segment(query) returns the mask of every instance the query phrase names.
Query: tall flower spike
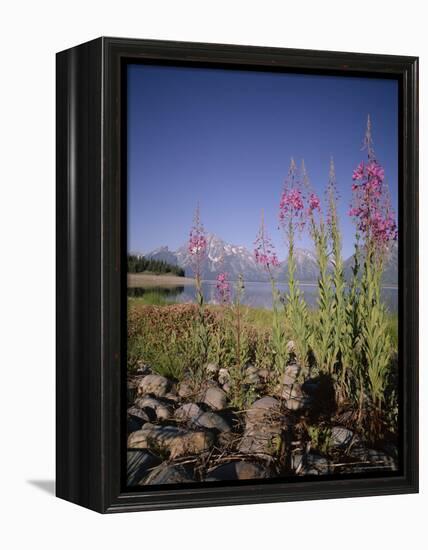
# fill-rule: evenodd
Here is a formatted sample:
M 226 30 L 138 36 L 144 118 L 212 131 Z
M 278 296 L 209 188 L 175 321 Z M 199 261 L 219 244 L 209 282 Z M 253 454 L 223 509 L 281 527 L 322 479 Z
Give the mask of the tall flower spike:
M 328 226 L 331 228 L 332 223 L 337 223 L 337 203 L 339 196 L 337 189 L 337 184 L 335 166 L 333 157 L 331 155 L 330 160 L 329 177 L 327 187 L 327 201 L 328 205 L 327 222 Z
M 200 213 L 199 204 L 198 204 L 195 212 L 193 225 L 190 231 L 188 245 L 188 251 L 191 257 L 193 270 L 197 279 L 200 279 L 201 273 L 202 263 L 206 256 L 207 242 L 205 231 L 200 219 Z
M 334 160 L 332 156 L 330 158 L 329 178 L 328 187 L 329 191 L 331 190 L 334 194 L 334 196 L 337 192 L 337 187 L 336 176 Z
M 257 263 L 262 266 L 271 274 L 270 269 L 279 265 L 279 262 L 272 241 L 265 228 L 264 221 L 264 213 L 262 209 L 260 228 L 254 245 L 254 256 Z
M 375 156 L 373 144 L 372 135 L 371 121 L 370 114 L 368 114 L 367 121 L 366 131 L 363 143 L 363 147 L 362 150 L 366 149 L 367 151 L 369 161 L 373 161 L 375 160 Z
M 223 305 L 229 304 L 231 300 L 231 286 L 228 278 L 228 274 L 226 272 L 222 272 L 217 275 L 216 282 L 216 298 L 219 303 Z
M 320 213 L 321 209 L 321 205 L 320 200 L 318 196 L 314 191 L 311 185 L 308 173 L 306 167 L 304 159 L 302 159 L 301 170 L 302 178 L 302 182 L 308 196 L 308 208 L 307 212 L 308 216 L 312 216 L 315 210 Z
M 358 230 L 364 238 L 367 245 L 375 247 L 379 253 L 385 252 L 388 248 L 389 243 L 397 239 L 397 229 L 394 214 L 391 208 L 387 184 L 384 180 L 384 170 L 375 157 L 371 135 L 371 125 L 369 116 L 364 143 L 368 153 L 368 160 L 367 164 L 362 163 L 354 170 L 352 180 L 353 202 L 349 214 L 355 218 Z
M 304 213 L 304 196 L 302 190 L 302 183 L 298 177 L 296 163 L 292 157 L 287 177 L 285 181 L 283 191 L 280 199 L 279 212 L 279 219 L 280 223 L 286 231 L 302 230 L 305 224 Z

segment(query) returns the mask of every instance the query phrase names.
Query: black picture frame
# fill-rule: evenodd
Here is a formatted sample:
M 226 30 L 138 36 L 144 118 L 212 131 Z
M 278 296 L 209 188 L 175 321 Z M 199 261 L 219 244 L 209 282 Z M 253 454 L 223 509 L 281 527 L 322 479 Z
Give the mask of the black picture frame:
M 418 492 L 418 58 L 411 57 L 209 44 L 109 38 L 99 38 L 57 54 L 56 97 L 57 264 L 56 493 L 59 497 L 102 513 L 178 508 L 412 493 Z M 126 323 L 123 291 L 126 274 L 123 251 L 126 211 L 123 196 L 123 173 L 126 156 L 123 135 L 123 66 L 129 62 L 149 62 L 276 71 L 308 72 L 321 74 L 375 76 L 398 79 L 400 92 L 399 133 L 400 150 L 399 169 L 399 316 L 402 464 L 399 475 L 346 479 L 304 480 L 298 483 L 279 481 L 208 486 L 161 488 L 154 491 L 132 492 L 123 488 L 123 407 L 124 391 L 122 362 Z

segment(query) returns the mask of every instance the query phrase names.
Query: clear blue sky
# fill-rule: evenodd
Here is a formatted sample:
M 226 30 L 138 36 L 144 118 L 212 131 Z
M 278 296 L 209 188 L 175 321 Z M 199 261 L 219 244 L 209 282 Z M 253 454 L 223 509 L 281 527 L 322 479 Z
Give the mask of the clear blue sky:
M 286 256 L 283 238 L 278 230 L 278 203 L 291 156 L 299 163 L 303 157 L 313 186 L 322 195 L 328 179 L 329 159 L 333 154 L 341 198 L 339 209 L 345 256 L 351 255 L 353 249 L 354 227 L 348 216 L 352 170 L 367 156 L 361 149 L 368 112 L 372 120 L 373 139 L 377 158 L 383 165 L 390 188 L 393 205 L 397 211 L 398 133 L 398 86 L 395 80 L 306 75 L 212 69 L 130 65 L 128 69 L 128 250 L 138 252 L 146 252 L 166 244 L 173 250 L 186 242 L 196 204 L 200 204 L 202 220 L 207 230 L 232 243 L 252 248 L 258 229 L 261 209 L 264 208 L 266 224 L 282 259 Z M 309 237 L 303 236 L 297 245 L 312 249 Z

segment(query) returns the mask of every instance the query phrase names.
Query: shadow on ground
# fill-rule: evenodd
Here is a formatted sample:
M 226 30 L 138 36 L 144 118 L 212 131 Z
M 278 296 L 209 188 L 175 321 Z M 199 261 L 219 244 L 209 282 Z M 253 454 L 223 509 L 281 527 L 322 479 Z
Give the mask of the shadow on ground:
M 34 486 L 43 491 L 53 496 L 55 495 L 55 481 L 53 480 L 27 480 L 27 483 Z

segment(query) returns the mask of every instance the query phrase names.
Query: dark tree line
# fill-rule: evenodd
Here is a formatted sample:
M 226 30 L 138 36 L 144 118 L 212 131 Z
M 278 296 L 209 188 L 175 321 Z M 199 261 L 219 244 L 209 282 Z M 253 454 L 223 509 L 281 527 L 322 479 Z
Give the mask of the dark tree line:
M 145 256 L 128 255 L 128 272 L 131 273 L 151 272 L 157 274 L 163 274 L 170 273 L 184 278 L 185 274 L 184 269 L 180 268 L 179 266 L 170 264 L 164 261 L 143 257 Z

